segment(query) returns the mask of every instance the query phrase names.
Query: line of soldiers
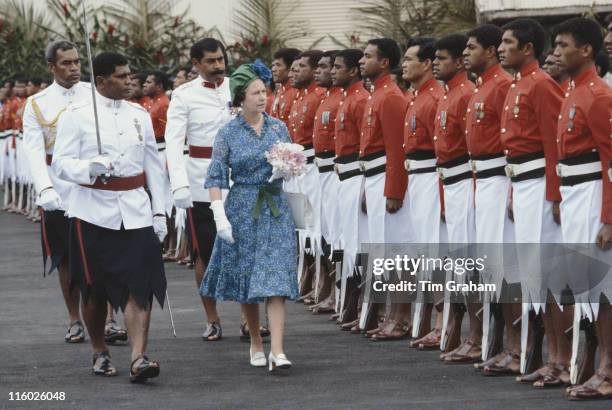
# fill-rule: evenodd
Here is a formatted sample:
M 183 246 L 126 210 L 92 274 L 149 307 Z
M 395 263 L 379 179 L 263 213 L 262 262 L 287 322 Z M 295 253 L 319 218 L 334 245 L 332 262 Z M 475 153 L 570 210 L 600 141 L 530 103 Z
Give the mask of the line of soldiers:
M 366 279 L 368 244 L 474 244 L 594 244 L 608 250 L 612 241 L 612 178 L 610 174 L 612 106 L 612 92 L 598 74 L 606 75 L 608 70 L 595 62 L 604 44 L 600 26 L 594 21 L 575 17 L 556 27 L 553 49 L 545 55 L 546 31 L 536 20 L 526 19 L 513 20 L 503 27 L 481 25 L 466 33 L 440 38 L 412 38 L 402 58 L 398 44 L 390 39 L 370 39 L 366 48 L 324 52 L 313 50 L 281 49 L 275 54 L 272 68 L 276 90 L 269 100 L 269 113 L 285 122 L 295 143 L 303 144 L 308 162 L 305 176 L 285 186 L 286 191 L 304 193 L 308 200 L 306 229 L 300 231 L 301 299 L 313 313 L 330 313 L 343 330 L 363 334 L 375 341 L 402 339 L 412 335 L 411 348 L 441 350 L 442 363 L 471 363 L 486 376 L 516 374 L 516 380 L 539 388 L 568 385 L 567 397 L 574 400 L 612 397 L 612 323 L 609 280 L 580 295 L 576 288 L 570 300 L 562 298 L 560 289 L 504 268 L 488 277 L 483 271 L 480 281 L 497 284 L 497 296 L 467 292 L 452 301 L 445 295 L 418 295 L 415 303 L 393 297 L 375 298 Z M 585 328 L 587 345 L 582 355 L 578 352 L 580 329 Z M 468 311 L 469 336 L 461 338 L 462 317 Z M 431 280 L 435 271 L 412 272 L 421 281 Z M 517 245 L 522 264 L 533 254 Z M 518 298 L 501 300 L 500 296 L 518 288 Z M 542 342 L 545 334 L 548 360 L 542 361 Z M 595 366 L 595 347 L 600 346 L 599 366 Z M 411 86 L 407 91 L 397 86 L 402 80 Z M 606 47 L 612 47 L 612 34 L 607 34 Z M 561 276 L 550 280 L 565 285 Z M 407 272 L 397 272 L 396 282 Z
M 604 288 L 564 306 L 558 297 L 524 299 L 522 303 L 502 303 L 468 294 L 468 303 L 419 299 L 417 303 L 372 301 L 369 286 L 362 286 L 367 259 L 362 244 L 409 243 L 598 243 L 603 249 L 612 241 L 610 151 L 612 95 L 597 73 L 594 61 L 604 41 L 597 23 L 580 17 L 563 22 L 555 32 L 555 48 L 546 61 L 546 72 L 538 66 L 547 39 L 543 28 L 532 19 L 516 20 L 501 28 L 491 25 L 478 26 L 465 35 L 411 39 L 403 58 L 398 44 L 390 39 L 371 39 L 364 50 L 319 51 L 277 50 L 272 69 L 276 89 L 269 99 L 268 112 L 286 123 L 293 141 L 303 145 L 308 162 L 306 175 L 285 185 L 285 190 L 304 193 L 308 199 L 307 228 L 300 231 L 301 294 L 314 313 L 331 313 L 342 329 L 366 335 L 377 341 L 413 336 L 410 346 L 422 349 L 442 348 L 443 363 L 473 363 L 486 375 L 523 373 L 516 379 L 542 388 L 570 383 L 569 364 L 574 366 L 573 387 L 566 393 L 573 399 L 611 396 L 612 385 L 609 289 Z M 109 52 L 97 57 L 102 142 L 109 144 L 104 156 L 95 151 L 90 86 L 80 81 L 80 55 L 69 42 L 52 43 L 45 55 L 55 81 L 45 90 L 29 98 L 24 109 L 24 145 L 38 205 L 43 209 L 41 229 L 43 253 L 58 268 L 72 324 L 66 340 L 83 339 L 83 326 L 73 332 L 72 325 L 79 320 L 77 284 L 84 296 L 84 313 L 94 352 L 94 374 L 116 375 L 100 331 L 100 301 L 125 309 L 136 338 L 130 371 L 137 380 L 159 375 L 159 365 L 144 354 L 148 316 L 154 295 L 163 304 L 166 283 L 156 257 L 137 266 L 125 254 L 152 256 L 157 251 L 149 239 L 153 233 L 163 240 L 174 204 L 178 226 L 182 220 L 195 264 L 196 286 L 200 285 L 217 234 L 204 182 L 216 132 L 235 114 L 230 99 L 225 50 L 221 42 L 207 37 L 193 44 L 190 55 L 196 77 L 175 88 L 168 103 L 164 78 L 152 72 L 140 81 L 152 99 L 142 102 L 151 115 L 142 115 L 139 106 L 121 100 L 141 97 L 129 93 L 133 85 L 126 59 Z M 132 268 L 136 285 L 122 278 L 109 285 L 101 272 L 117 262 L 92 258 L 93 245 L 108 247 L 111 255 Z M 208 322 L 202 339 L 213 342 L 223 337 L 215 300 L 201 298 Z M 565 332 L 573 327 L 574 340 L 584 317 L 590 343 L 580 367 Z M 547 340 L 548 362 L 543 366 L 536 340 L 528 344 L 525 335 L 537 334 L 535 312 L 540 314 Z M 503 287 L 523 280 L 509 274 L 488 278 Z M 467 310 L 471 329 L 468 338 L 461 339 L 461 319 Z M 100 213 L 85 209 L 95 193 Z M 600 349 L 599 369 L 593 375 L 596 343 Z M 422 270 L 415 274 L 426 281 L 435 273 Z M 109 137 L 127 134 L 129 145 Z M 148 204 L 142 194 L 145 183 L 151 194 Z M 163 111 L 167 105 L 166 121 L 151 112 Z M 400 79 L 410 84 L 410 91 L 397 86 Z M 248 340 L 249 329 L 242 325 L 240 334 Z M 118 248 L 129 239 L 132 246 Z M 76 153 L 78 140 L 85 145 Z M 137 253 L 133 243 L 143 243 Z M 157 155 L 151 156 L 152 141 Z

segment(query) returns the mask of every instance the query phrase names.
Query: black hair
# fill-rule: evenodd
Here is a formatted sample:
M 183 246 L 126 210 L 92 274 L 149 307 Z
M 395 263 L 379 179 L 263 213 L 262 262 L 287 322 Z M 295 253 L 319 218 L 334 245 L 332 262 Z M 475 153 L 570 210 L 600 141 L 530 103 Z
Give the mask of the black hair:
M 29 79 L 29 83 L 30 82 L 35 86 L 39 87 L 40 86 L 42 82 L 42 78 L 40 77 L 33 77 Z
M 409 40 L 407 44 L 407 48 L 418 46 L 419 48 L 417 55 L 418 59 L 422 62 L 428 59 L 431 61 L 433 61 L 435 57 L 435 50 L 436 40 L 431 37 L 414 37 Z
M 65 40 L 56 40 L 51 42 L 46 46 L 45 53 L 45 60 L 49 63 L 56 63 L 57 55 L 57 51 L 64 51 L 74 49 L 78 51 L 77 46 L 73 43 L 69 41 Z
M 401 58 L 401 52 L 400 48 L 398 44 L 395 40 L 388 38 L 378 38 L 369 40 L 368 43 L 377 47 L 378 57 L 381 58 L 387 58 L 389 61 L 389 68 L 392 69 L 398 66 Z
M 321 58 L 325 57 L 329 57 L 330 59 L 330 63 L 333 67 L 334 60 L 338 53 L 338 50 L 331 50 L 323 52 Z
M 27 85 L 27 81 L 28 81 L 25 77 L 21 76 L 17 76 L 19 77 L 15 77 L 13 86 L 17 83 L 23 83 Z
M 606 26 L 610 24 L 611 22 L 612 24 L 612 13 L 608 13 L 610 14 L 607 14 L 604 20 L 604 23 L 605 21 Z
M 224 45 L 220 41 L 213 38 L 204 38 L 199 40 L 191 46 L 190 51 L 190 57 L 199 61 L 204 57 L 205 52 L 215 52 L 221 50 L 223 54 L 226 64 L 227 62 L 227 58 L 226 51 Z
M 168 90 L 170 87 L 170 82 L 167 74 L 161 71 L 153 70 L 155 71 L 150 71 L 147 73 L 147 77 L 149 76 L 153 76 L 155 83 L 161 86 L 164 91 Z
M 478 26 L 471 30 L 465 35 L 468 37 L 474 37 L 479 44 L 485 49 L 493 46 L 497 51 L 497 49 L 501 43 L 503 32 L 499 27 L 491 24 L 484 24 L 479 26 Z
M 281 59 L 289 69 L 291 65 L 302 53 L 302 51 L 296 48 L 282 48 L 274 52 L 273 59 Z
M 578 46 L 582 46 L 587 44 L 591 45 L 593 52 L 593 60 L 602 48 L 603 44 L 603 37 L 601 28 L 597 22 L 593 20 L 581 17 L 577 17 L 564 21 L 554 28 L 554 35 L 555 37 L 560 34 L 571 34 Z
M 397 67 L 392 70 L 391 69 L 391 74 L 395 75 L 397 78 L 401 80 L 403 75 L 403 70 L 401 67 Z
M 139 84 L 140 88 L 141 87 L 143 86 L 146 79 L 150 73 L 149 71 L 138 71 L 140 72 L 132 73 L 132 78 L 138 80 Z
M 113 52 L 102 52 L 94 57 L 93 62 L 94 81 L 97 76 L 107 77 L 111 75 L 115 72 L 116 67 L 121 66 L 128 65 L 128 61 L 126 57 L 121 54 Z
M 363 56 L 363 51 L 359 49 L 345 49 L 340 51 L 336 54 L 336 58 L 340 57 L 343 58 L 344 63 L 349 70 L 355 68 L 359 69 L 359 61 Z M 360 77 L 360 72 L 358 69 L 359 75 Z
M 308 63 L 312 69 L 317 67 L 318 62 L 323 55 L 323 52 L 320 50 L 309 50 L 302 52 L 299 56 L 299 58 L 306 58 L 308 59 Z
M 607 73 L 609 69 L 610 63 L 610 59 L 608 55 L 605 51 L 601 50 L 600 51 L 596 56 L 595 59 L 595 65 L 600 68 L 600 72 L 599 73 L 600 77 L 604 77 Z
M 435 46 L 437 50 L 445 50 L 455 59 L 462 57 L 468 38 L 466 35 L 460 34 L 451 34 L 442 38 L 437 41 Z
M 534 50 L 534 56 L 537 60 L 542 54 L 546 45 L 546 32 L 542 25 L 536 20 L 529 18 L 524 18 L 511 21 L 503 26 L 501 30 L 508 30 L 512 31 L 512 35 L 518 40 L 518 45 L 521 49 L 528 43 L 532 43 Z

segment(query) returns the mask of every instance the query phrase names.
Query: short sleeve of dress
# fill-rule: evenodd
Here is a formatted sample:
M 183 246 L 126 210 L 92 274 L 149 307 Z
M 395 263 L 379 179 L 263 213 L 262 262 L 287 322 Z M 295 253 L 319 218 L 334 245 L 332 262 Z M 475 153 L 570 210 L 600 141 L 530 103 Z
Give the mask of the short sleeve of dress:
M 204 186 L 205 189 L 216 187 L 222 189 L 229 189 L 229 147 L 227 141 L 229 124 L 228 124 L 219 130 L 214 140 L 212 156 L 210 164 L 208 168 L 207 174 Z

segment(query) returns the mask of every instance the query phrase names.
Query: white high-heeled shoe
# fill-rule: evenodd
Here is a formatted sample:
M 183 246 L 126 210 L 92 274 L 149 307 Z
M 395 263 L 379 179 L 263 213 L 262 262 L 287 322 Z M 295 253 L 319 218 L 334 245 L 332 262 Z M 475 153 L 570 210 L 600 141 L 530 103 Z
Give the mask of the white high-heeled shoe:
M 277 356 L 274 356 L 271 351 L 268 358 L 269 369 L 270 373 L 276 369 L 287 369 L 291 368 L 292 364 L 283 353 L 282 353 Z
M 265 355 L 263 351 L 253 353 L 250 349 L 250 365 L 256 367 L 264 367 L 268 364 L 267 363 Z

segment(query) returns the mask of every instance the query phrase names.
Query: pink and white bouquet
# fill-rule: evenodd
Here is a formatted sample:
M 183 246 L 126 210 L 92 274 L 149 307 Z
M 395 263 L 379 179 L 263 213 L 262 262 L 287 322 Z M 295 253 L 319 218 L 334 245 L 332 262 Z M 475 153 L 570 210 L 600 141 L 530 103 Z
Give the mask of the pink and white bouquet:
M 302 145 L 293 143 L 287 143 L 277 142 L 270 150 L 265 153 L 267 159 L 273 169 L 272 175 L 268 182 L 271 182 L 277 179 L 283 178 L 284 180 L 288 180 L 294 177 L 300 176 L 305 172 L 306 166 L 306 157 L 304 153 L 304 149 Z

